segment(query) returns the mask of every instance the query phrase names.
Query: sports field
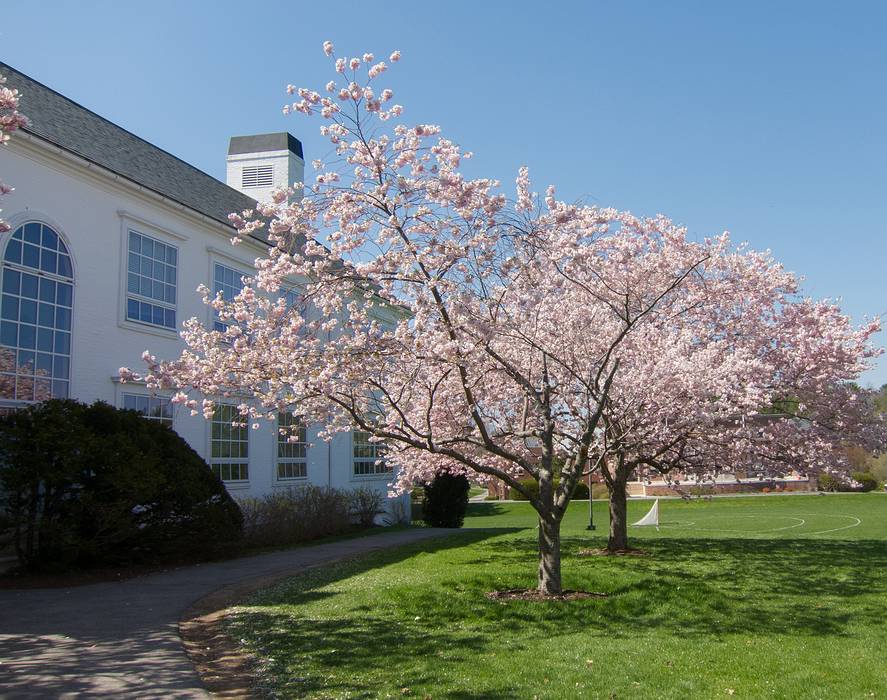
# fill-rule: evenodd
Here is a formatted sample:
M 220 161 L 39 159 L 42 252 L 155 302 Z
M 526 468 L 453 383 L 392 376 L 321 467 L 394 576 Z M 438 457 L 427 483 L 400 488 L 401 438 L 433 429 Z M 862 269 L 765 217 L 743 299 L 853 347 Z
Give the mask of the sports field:
M 647 557 L 579 557 L 579 550 L 603 545 L 606 532 L 606 503 L 594 502 L 598 531 L 587 533 L 587 502 L 573 503 L 564 526 L 564 586 L 606 593 L 606 598 L 562 602 L 490 601 L 486 591 L 534 585 L 536 526 L 526 503 L 472 503 L 465 530 L 453 537 L 313 570 L 265 592 L 232 611 L 229 631 L 262 659 L 261 684 L 279 697 L 360 698 L 413 696 L 423 698 L 763 698 L 887 698 L 884 652 L 887 644 L 887 494 L 718 498 L 708 501 L 661 500 L 659 528 L 630 528 L 633 544 L 647 551 Z M 652 501 L 632 501 L 629 512 L 631 523 L 644 516 Z
M 716 497 L 710 500 L 694 499 L 686 502 L 678 498 L 660 499 L 660 524 L 658 532 L 654 527 L 629 528 L 629 538 L 738 537 L 772 539 L 819 537 L 860 539 L 870 536 L 887 539 L 887 511 L 871 513 L 871 508 L 880 502 L 887 507 L 887 494 L 825 494 L 811 495 Z M 500 503 L 487 502 L 470 505 L 465 527 L 529 527 L 534 519 L 534 513 L 528 504 L 517 502 Z M 583 531 L 589 521 L 587 501 L 578 501 L 571 504 L 564 522 L 564 532 Z M 655 499 L 635 499 L 628 502 L 629 523 L 639 521 L 651 507 Z M 608 525 L 606 501 L 594 501 L 594 521 L 598 529 L 605 531 Z

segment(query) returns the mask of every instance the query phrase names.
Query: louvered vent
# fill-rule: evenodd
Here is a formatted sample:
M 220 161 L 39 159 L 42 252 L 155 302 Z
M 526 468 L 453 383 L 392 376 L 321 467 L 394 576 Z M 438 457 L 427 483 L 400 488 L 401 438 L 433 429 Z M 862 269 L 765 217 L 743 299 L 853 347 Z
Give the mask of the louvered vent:
M 242 172 L 242 188 L 268 187 L 273 185 L 273 165 L 263 165 L 259 166 L 244 166 Z

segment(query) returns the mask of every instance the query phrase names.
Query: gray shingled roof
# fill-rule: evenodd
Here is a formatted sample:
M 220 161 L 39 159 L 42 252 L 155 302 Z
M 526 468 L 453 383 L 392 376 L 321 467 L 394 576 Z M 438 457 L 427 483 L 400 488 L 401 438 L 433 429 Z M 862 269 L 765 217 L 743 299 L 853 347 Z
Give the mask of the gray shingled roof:
M 255 207 L 256 201 L 167 152 L 129 132 L 5 64 L 0 61 L 0 74 L 7 76 L 7 86 L 18 89 L 21 94 L 20 111 L 31 121 L 26 131 L 193 210 L 227 225 L 229 213 Z

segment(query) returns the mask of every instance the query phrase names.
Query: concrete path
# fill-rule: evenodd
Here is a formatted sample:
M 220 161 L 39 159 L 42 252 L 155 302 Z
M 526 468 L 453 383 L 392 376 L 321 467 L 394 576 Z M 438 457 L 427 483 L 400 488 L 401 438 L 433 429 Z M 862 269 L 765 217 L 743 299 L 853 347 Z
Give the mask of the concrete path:
M 298 573 L 306 567 L 457 532 L 452 530 L 419 529 L 387 533 L 227 561 L 193 566 L 118 582 L 109 582 L 65 589 L 0 590 L 0 697 L 6 699 L 108 697 L 165 698 L 208 698 L 183 648 L 178 632 L 179 616 L 197 600 L 221 588 L 256 578 Z

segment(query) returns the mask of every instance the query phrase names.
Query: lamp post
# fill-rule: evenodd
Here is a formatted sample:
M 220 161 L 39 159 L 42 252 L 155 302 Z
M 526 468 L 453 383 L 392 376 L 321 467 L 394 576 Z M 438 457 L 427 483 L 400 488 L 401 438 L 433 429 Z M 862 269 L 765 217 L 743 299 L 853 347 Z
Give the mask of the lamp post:
M 588 479 L 589 501 L 589 521 L 588 525 L 586 529 L 590 531 L 596 530 L 593 517 L 593 497 L 592 488 L 591 469 L 589 469 Z

